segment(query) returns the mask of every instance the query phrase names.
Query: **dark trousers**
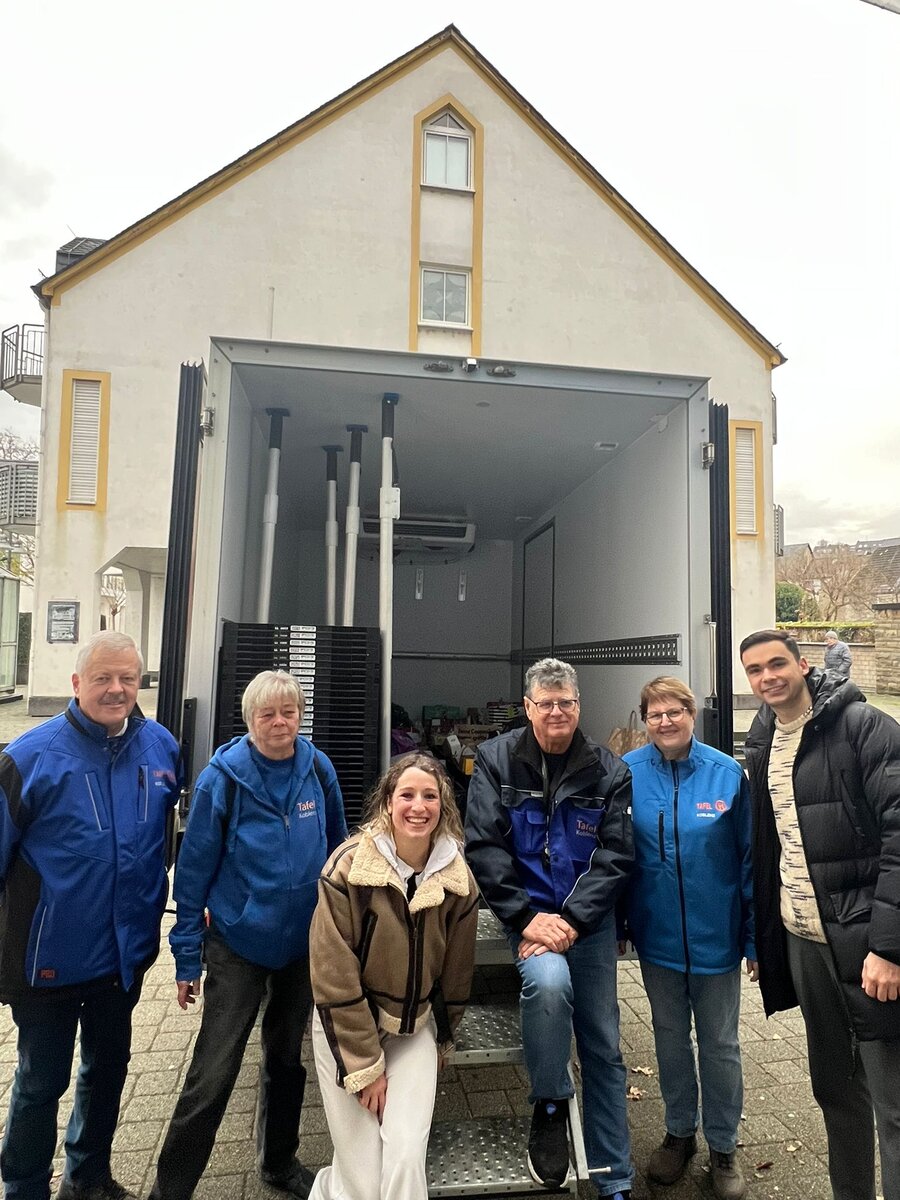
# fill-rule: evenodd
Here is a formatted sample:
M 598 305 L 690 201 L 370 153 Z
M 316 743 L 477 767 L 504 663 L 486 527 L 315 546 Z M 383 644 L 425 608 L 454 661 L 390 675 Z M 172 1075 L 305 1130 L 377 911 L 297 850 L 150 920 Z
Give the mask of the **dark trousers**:
M 812 1092 L 823 1113 L 828 1141 L 830 1179 L 835 1200 L 875 1200 L 875 1127 L 877 1122 L 882 1170 L 882 1193 L 885 1200 L 900 1200 L 900 1041 L 859 1041 L 854 1049 L 846 1008 L 828 947 L 787 934 L 789 966 L 806 1027 Z
M 48 1200 L 53 1156 L 56 1144 L 59 1101 L 69 1085 L 77 1033 L 80 1024 L 80 1060 L 72 1112 L 65 1137 L 66 1177 L 77 1185 L 89 1186 L 105 1180 L 110 1175 L 110 1156 L 130 1054 L 132 1010 L 140 997 L 141 980 L 127 992 L 115 984 L 83 999 L 31 999 L 11 1005 L 12 1017 L 18 1029 L 18 1059 L 0 1161 L 0 1171 L 8 1200 Z
M 301 1063 L 302 1040 L 312 1004 L 308 959 L 298 960 L 279 970 L 270 970 L 235 954 L 215 932 L 211 932 L 206 947 L 208 972 L 205 983 L 203 1016 L 189 1071 L 170 1124 L 160 1156 L 151 1200 L 189 1200 L 208 1162 L 220 1124 L 240 1069 L 245 1048 L 263 999 L 268 997 L 261 1030 L 262 1056 L 257 1117 L 257 1152 L 259 1167 L 276 1175 L 291 1166 L 299 1143 L 299 1126 L 307 1072 Z

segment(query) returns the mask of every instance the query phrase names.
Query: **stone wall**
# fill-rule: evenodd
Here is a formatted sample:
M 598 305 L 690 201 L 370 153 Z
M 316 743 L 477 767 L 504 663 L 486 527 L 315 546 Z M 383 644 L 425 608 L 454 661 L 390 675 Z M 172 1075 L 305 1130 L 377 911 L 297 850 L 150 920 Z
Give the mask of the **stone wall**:
M 875 631 L 875 643 L 877 655 L 877 668 L 879 691 L 886 694 L 900 695 L 900 603 L 895 601 L 874 604 L 876 624 Z
M 881 668 L 878 656 L 881 647 L 871 643 L 854 643 L 848 645 L 852 656 L 851 678 L 866 694 L 889 690 L 882 686 L 880 672 Z M 824 663 L 824 653 L 825 647 L 823 642 L 808 642 L 798 641 L 800 652 L 812 666 L 822 667 Z M 898 691 L 900 691 L 900 657 L 894 662 L 897 667 Z M 895 625 L 895 636 L 900 644 L 900 619 Z

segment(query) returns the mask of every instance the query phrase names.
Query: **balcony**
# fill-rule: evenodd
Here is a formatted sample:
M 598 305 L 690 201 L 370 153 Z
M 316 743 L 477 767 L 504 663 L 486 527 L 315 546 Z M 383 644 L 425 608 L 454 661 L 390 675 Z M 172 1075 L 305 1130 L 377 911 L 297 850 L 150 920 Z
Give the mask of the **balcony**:
M 41 380 L 43 361 L 44 325 L 31 325 L 11 326 L 2 332 L 2 349 L 0 353 L 0 387 L 19 402 L 39 406 L 41 402 Z
M 33 535 L 36 523 L 38 488 L 38 461 L 20 461 L 0 460 L 0 528 L 28 536 Z

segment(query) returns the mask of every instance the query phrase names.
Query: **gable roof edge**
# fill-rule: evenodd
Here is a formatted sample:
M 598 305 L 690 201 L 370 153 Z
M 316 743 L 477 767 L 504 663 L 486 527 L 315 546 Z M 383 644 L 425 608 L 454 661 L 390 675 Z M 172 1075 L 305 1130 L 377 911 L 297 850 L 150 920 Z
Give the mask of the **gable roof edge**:
M 190 188 L 125 229 L 76 262 L 35 285 L 33 289 L 43 305 L 58 304 L 62 293 L 133 248 L 191 209 L 223 191 L 266 160 L 286 151 L 299 139 L 336 120 L 350 105 L 387 86 L 393 79 L 434 56 L 444 46 L 451 45 L 467 59 L 490 86 L 501 94 L 528 122 L 537 133 L 650 245 L 772 368 L 786 362 L 785 356 L 737 309 L 557 131 L 493 65 L 451 24 Z

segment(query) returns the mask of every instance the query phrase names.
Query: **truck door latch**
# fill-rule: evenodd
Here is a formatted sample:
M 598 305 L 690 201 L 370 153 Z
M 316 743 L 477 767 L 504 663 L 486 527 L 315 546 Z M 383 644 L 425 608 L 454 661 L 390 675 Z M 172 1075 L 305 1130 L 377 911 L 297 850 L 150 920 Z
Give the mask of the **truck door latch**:
M 715 461 L 715 443 L 711 441 L 701 443 L 702 459 L 702 467 L 705 471 L 711 469 Z

